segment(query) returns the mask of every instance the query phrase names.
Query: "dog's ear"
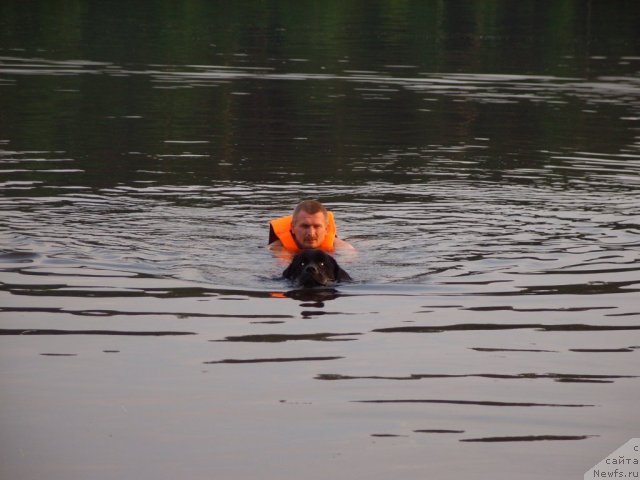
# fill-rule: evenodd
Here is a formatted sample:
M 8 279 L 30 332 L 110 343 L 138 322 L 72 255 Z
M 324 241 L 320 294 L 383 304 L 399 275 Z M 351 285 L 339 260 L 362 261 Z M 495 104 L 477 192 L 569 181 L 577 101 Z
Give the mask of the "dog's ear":
M 299 266 L 300 261 L 298 256 L 296 256 L 285 270 L 283 271 L 282 276 L 285 278 L 290 280 L 294 278 L 296 270 L 300 267 Z
M 292 273 L 292 265 L 294 264 L 291 264 L 283 271 L 282 276 L 286 279 L 291 279 Z
M 338 271 L 337 275 L 336 280 L 340 282 L 344 281 L 348 282 L 352 280 L 351 276 L 344 270 L 340 267 L 338 267 Z
M 348 273 L 340 267 L 336 260 L 333 257 L 329 256 L 330 259 L 333 266 L 333 269 L 334 277 L 337 282 L 346 281 L 352 281 L 352 279 Z

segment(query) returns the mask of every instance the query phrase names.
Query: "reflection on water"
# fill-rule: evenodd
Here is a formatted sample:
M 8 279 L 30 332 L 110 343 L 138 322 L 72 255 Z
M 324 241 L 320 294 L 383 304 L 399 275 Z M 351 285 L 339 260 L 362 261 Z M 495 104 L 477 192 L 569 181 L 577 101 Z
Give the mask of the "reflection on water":
M 416 380 L 434 378 L 449 378 L 472 377 L 478 377 L 496 379 L 528 379 L 549 378 L 559 382 L 587 382 L 610 383 L 616 378 L 635 378 L 635 376 L 586 375 L 564 374 L 539 374 L 528 373 L 524 374 L 511 375 L 503 374 L 466 374 L 457 375 L 435 374 L 413 374 L 403 377 L 385 377 L 377 376 L 357 377 L 341 375 L 322 374 L 317 376 L 316 379 L 327 380 L 343 380 L 366 379 L 405 380 Z M 478 349 L 474 348 L 473 350 L 486 351 L 532 351 L 532 350 L 500 349 Z
M 71 6 L 58 16 L 43 3 L 4 2 L 0 9 L 0 333 L 1 343 L 0 471 L 3 478 L 212 478 L 425 478 L 505 478 L 575 478 L 637 433 L 640 254 L 640 90 L 636 24 L 640 10 L 633 1 L 614 6 L 601 2 L 369 2 L 357 9 L 334 1 L 318 6 L 189 1 L 180 7 L 131 5 L 122 11 L 103 1 Z M 339 235 L 357 247 L 358 255 L 336 255 L 355 280 L 336 289 L 294 289 L 280 278 L 287 262 L 273 257 L 266 247 L 269 220 L 289 212 L 302 197 L 320 198 L 336 213 Z
M 563 436 L 559 435 L 543 435 L 539 436 L 523 436 L 501 437 L 490 437 L 467 439 L 460 440 L 466 442 L 513 442 L 524 441 L 528 442 L 535 441 L 546 441 L 569 440 L 583 440 L 591 437 L 588 436 L 573 436 L 567 435 Z

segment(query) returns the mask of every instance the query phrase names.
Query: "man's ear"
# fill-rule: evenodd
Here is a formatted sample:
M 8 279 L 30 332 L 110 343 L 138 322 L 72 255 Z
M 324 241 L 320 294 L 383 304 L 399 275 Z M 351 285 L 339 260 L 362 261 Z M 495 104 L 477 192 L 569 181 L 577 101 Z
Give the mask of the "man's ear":
M 299 246 L 297 247 L 301 247 L 301 246 L 298 240 L 294 234 L 293 230 L 293 226 L 292 224 L 292 229 L 290 231 L 291 236 L 293 239 L 295 244 Z

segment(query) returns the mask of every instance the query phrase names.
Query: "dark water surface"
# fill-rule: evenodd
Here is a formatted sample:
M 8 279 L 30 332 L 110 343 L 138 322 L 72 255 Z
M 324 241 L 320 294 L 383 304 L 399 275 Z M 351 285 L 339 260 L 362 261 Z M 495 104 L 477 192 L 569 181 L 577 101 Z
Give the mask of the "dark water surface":
M 639 432 L 640 356 L 640 3 L 584 1 L 318 2 L 191 2 L 1 2 L 0 7 L 0 477 L 16 479 L 255 479 L 581 478 L 585 471 Z M 339 234 L 357 247 L 358 255 L 337 255 L 356 282 L 331 291 L 294 291 L 278 277 L 285 265 L 266 249 L 268 219 L 285 214 L 303 197 L 320 198 L 337 214 Z

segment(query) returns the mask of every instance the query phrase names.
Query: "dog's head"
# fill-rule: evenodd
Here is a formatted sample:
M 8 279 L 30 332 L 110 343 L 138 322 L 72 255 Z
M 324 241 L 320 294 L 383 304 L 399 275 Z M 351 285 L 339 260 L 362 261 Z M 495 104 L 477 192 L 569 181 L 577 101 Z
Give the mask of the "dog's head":
M 350 281 L 351 279 L 348 273 L 341 268 L 333 257 L 322 250 L 314 249 L 308 249 L 296 254 L 291 263 L 283 273 L 283 277 L 290 280 L 297 285 L 303 287 L 331 286 L 340 281 Z

